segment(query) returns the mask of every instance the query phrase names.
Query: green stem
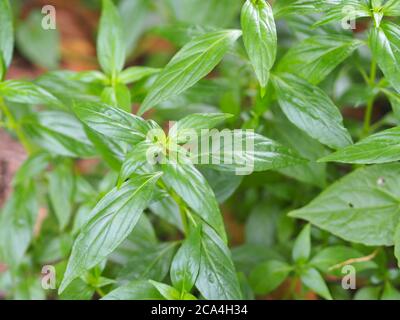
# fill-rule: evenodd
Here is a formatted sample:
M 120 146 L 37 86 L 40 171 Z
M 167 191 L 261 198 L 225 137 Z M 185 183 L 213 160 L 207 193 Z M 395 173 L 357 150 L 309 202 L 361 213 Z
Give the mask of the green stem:
M 364 120 L 364 125 L 363 130 L 362 137 L 364 137 L 368 136 L 370 132 L 372 116 L 374 103 L 375 101 L 375 97 L 373 94 L 368 100 Z M 373 89 L 374 91 L 376 77 L 377 67 L 376 60 L 372 58 L 371 65 L 370 76 L 369 81 L 368 83 L 372 91 Z
M 13 115 L 4 102 L 3 98 L 0 97 L 0 108 L 4 114 L 7 118 L 9 123 L 9 127 L 14 130 L 18 138 L 28 154 L 32 152 L 32 148 L 28 140 L 25 135 L 20 126 L 16 120 Z

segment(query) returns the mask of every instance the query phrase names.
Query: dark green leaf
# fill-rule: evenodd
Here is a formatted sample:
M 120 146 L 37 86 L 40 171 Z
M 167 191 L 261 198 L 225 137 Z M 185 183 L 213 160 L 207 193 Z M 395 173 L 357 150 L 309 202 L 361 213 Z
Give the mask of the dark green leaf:
M 201 255 L 201 230 L 199 227 L 193 230 L 192 230 L 188 237 L 184 242 L 176 254 L 172 262 L 170 273 L 171 280 L 173 285 L 181 294 L 185 292 L 190 292 L 190 291 L 195 283 L 199 272 Z
M 298 75 L 313 84 L 318 84 L 328 76 L 334 69 L 354 52 L 357 48 L 363 44 L 361 41 L 348 37 L 337 35 L 318 35 L 307 39 L 292 47 L 279 63 L 278 68 L 279 72 L 286 72 Z
M 265 262 L 259 265 L 254 269 L 252 271 L 249 277 L 249 282 L 252 288 L 256 294 L 267 294 L 276 289 L 287 277 L 292 269 L 289 265 L 280 261 L 273 260 Z
M 137 114 L 142 114 L 159 103 L 173 97 L 178 95 L 195 84 L 213 70 L 236 40 L 240 37 L 242 31 L 236 30 L 224 30 L 206 34 L 196 38 L 184 46 L 172 59 L 165 68 L 161 71 Z
M 395 230 L 399 220 L 400 204 L 400 192 L 398 187 L 400 174 L 400 166 L 395 164 L 372 166 L 360 169 L 348 175 L 329 187 L 308 205 L 300 209 L 291 212 L 290 216 L 308 220 L 313 224 L 334 234 L 346 240 L 371 245 L 393 245 Z
M 202 227 L 201 252 L 201 258 L 199 274 L 195 285 L 202 295 L 207 299 L 224 300 L 241 299 L 241 294 L 240 287 L 229 250 L 224 242 L 213 229 L 212 229 L 205 224 Z
M 281 74 L 277 77 L 273 77 L 273 82 L 281 109 L 292 123 L 309 135 L 309 136 L 330 147 L 336 149 L 346 146 L 352 143 L 352 139 L 343 125 L 343 119 L 338 109 L 324 91 L 302 79 L 296 76 L 287 74 Z
M 328 162 L 335 162 L 361 164 L 377 164 L 393 162 L 400 160 L 400 127 L 389 129 L 378 133 L 364 139 L 354 145 L 349 146 L 323 158 L 319 161 Z
M 117 248 L 133 229 L 152 197 L 154 186 L 160 176 L 160 173 L 140 176 L 127 182 L 119 189 L 115 188 L 108 193 L 97 205 L 90 214 L 90 217 L 75 241 L 64 278 L 59 290 L 60 293 L 66 288 L 71 281 L 80 276 L 86 271 L 100 263 L 116 248 Z

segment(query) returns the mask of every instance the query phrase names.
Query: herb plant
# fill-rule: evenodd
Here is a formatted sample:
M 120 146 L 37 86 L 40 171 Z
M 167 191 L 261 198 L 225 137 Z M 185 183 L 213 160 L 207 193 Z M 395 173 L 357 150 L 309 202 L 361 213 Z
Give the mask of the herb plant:
M 131 0 L 119 1 L 103 0 L 97 35 L 97 59 L 100 70 L 76 72 L 64 70 L 50 71 L 31 81 L 5 78 L 13 58 L 14 38 L 14 20 L 9 0 L 0 0 L 0 125 L 23 145 L 28 157 L 13 178 L 13 191 L 0 213 L 0 261 L 6 265 L 6 271 L 0 273 L 0 290 L 7 298 L 22 299 L 244 299 L 263 298 L 271 294 L 276 299 L 399 299 L 400 223 L 400 51 L 400 0 L 338 0 L 326 1 L 286 0 L 169 0 L 161 1 Z M 149 57 L 143 65 L 133 64 L 131 57 L 143 34 L 163 39 L 177 49 L 171 57 Z M 29 45 L 28 28 L 21 27 L 16 35 L 20 51 L 48 69 L 54 69 L 57 52 L 46 62 Z M 232 141 L 222 138 L 209 150 L 198 153 L 192 147 L 210 142 L 205 132 L 215 128 L 228 130 L 241 147 L 239 154 L 230 148 Z M 345 289 L 343 278 L 349 265 L 355 269 L 355 290 Z M 250 162 L 250 171 L 241 170 Z M 150 16 L 153 24 L 144 26 Z M 250 140 L 251 148 L 243 148 Z

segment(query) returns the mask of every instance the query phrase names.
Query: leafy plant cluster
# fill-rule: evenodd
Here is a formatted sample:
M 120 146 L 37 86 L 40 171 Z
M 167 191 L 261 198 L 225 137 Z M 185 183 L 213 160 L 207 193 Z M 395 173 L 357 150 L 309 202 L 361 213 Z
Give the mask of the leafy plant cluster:
M 171 0 L 161 1 L 131 0 L 116 2 L 103 0 L 97 36 L 97 54 L 100 70 L 80 72 L 52 70 L 33 80 L 4 80 L 13 57 L 14 29 L 12 9 L 8 0 L 0 0 L 0 92 L 1 126 L 20 141 L 29 155 L 13 179 L 14 191 L 0 213 L 0 259 L 8 268 L 0 276 L 0 288 L 8 298 L 23 299 L 57 298 L 65 299 L 252 299 L 273 293 L 277 298 L 398 299 L 400 244 L 400 73 L 400 2 L 395 0 L 334 0 L 330 1 L 280 0 L 269 3 L 264 0 Z M 155 150 L 155 159 L 167 156 L 173 149 L 186 154 L 184 132 L 212 128 L 253 129 L 254 149 L 244 155 L 254 162 L 254 173 L 245 177 L 234 174 L 240 163 L 195 165 L 189 161 L 148 161 L 149 150 Z M 134 50 L 143 34 L 165 40 L 177 48 L 172 58 L 163 54 L 149 55 L 144 65 L 132 65 Z M 341 288 L 342 267 L 351 263 L 357 271 L 357 292 Z M 55 266 L 57 290 L 43 290 L 39 276 L 44 265 Z M 343 28 L 350 5 L 357 30 Z M 24 48 L 29 48 L 29 38 L 20 27 L 17 37 Z M 25 54 L 40 62 L 40 53 L 35 51 Z M 166 134 L 165 122 L 176 121 Z M 89 170 L 81 170 L 84 163 L 89 163 Z M 152 129 L 162 133 L 150 137 Z

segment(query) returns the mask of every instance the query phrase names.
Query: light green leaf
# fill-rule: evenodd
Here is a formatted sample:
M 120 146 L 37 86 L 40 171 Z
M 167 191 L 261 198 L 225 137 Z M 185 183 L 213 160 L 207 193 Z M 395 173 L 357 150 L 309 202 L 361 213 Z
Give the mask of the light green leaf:
M 371 287 L 367 286 L 369 287 L 364 287 L 357 291 L 354 297 L 354 300 L 379 300 L 380 293 L 381 289 L 382 288 L 378 286 L 376 287 Z
M 30 13 L 27 19 L 19 23 L 16 34 L 16 44 L 20 53 L 31 62 L 47 69 L 56 69 L 58 66 L 60 58 L 60 42 L 58 29 L 44 29 L 42 26 L 43 16 L 40 11 L 36 10 Z
M 383 14 L 386 16 L 400 16 L 400 2 L 399 2 L 396 0 L 387 0 L 382 9 Z
M 307 224 L 302 230 L 296 239 L 292 250 L 292 257 L 295 262 L 304 262 L 308 260 L 310 256 L 311 248 L 311 240 L 310 229 L 311 229 L 309 224 Z
M 349 13 L 351 13 L 351 17 L 358 18 L 367 17 L 371 16 L 371 13 L 368 1 L 352 0 L 336 0 L 332 1 L 320 0 L 313 1 L 314 5 L 324 16 L 318 22 L 314 24 L 314 27 L 322 26 L 323 25 L 334 22 L 340 22 L 348 20 Z
M 123 141 L 133 145 L 145 139 L 147 133 L 151 127 L 146 121 L 139 117 L 123 111 L 123 110 L 109 106 L 109 105 L 97 103 L 80 103 L 73 106 L 73 109 L 80 120 L 93 130 L 105 136 L 113 139 L 117 141 Z
M 286 263 L 280 261 L 272 260 L 263 263 L 254 268 L 251 272 L 249 278 L 249 282 L 252 288 L 256 294 L 264 295 L 269 293 L 276 289 L 287 277 L 293 268 Z
M 237 30 L 224 30 L 222 31 L 217 31 L 203 35 L 194 39 L 183 47 L 160 73 L 145 99 L 138 113 L 140 115 L 161 102 L 178 95 L 195 84 L 213 70 L 234 43 L 241 35 L 241 31 Z
M 1 56 L 5 66 L 7 67 L 10 65 L 12 58 L 14 42 L 13 16 L 9 1 L 10 0 L 0 0 L 0 56 Z
M 29 156 L 29 158 L 22 164 L 13 178 L 13 185 L 19 185 L 33 178 L 45 170 L 47 167 L 51 158 L 50 154 L 46 152 L 38 152 Z
M 240 287 L 233 263 L 231 259 L 231 255 L 227 246 L 217 233 L 207 225 L 203 223 L 202 228 L 201 251 L 201 258 L 199 274 L 195 285 L 200 292 L 206 299 L 219 300 L 236 300 L 242 298 Z
M 301 275 L 301 281 L 310 289 L 322 297 L 328 300 L 332 300 L 332 297 L 326 284 L 323 278 L 319 272 L 315 269 L 313 268 L 309 268 L 302 274 Z
M 256 73 L 259 82 L 262 88 L 265 88 L 268 82 L 269 76 L 269 71 L 274 64 L 276 58 L 277 48 L 277 40 L 276 27 L 271 6 L 264 0 L 247 0 L 242 9 L 241 22 L 243 33 L 243 41 L 250 60 Z
M 194 134 L 201 135 L 201 129 L 211 129 L 224 122 L 228 119 L 232 117 L 232 115 L 223 113 L 196 113 L 185 117 L 174 124 L 169 131 L 169 136 L 179 143 L 186 142 L 190 139 L 186 139 L 186 135 Z
M 283 168 L 306 163 L 307 161 L 299 156 L 296 152 L 268 138 L 253 132 L 252 130 L 236 130 L 232 131 L 224 130 L 215 134 L 213 132 L 203 137 L 197 155 L 196 149 L 192 150 L 191 158 L 194 162 L 202 165 L 206 165 L 214 169 L 224 171 L 234 171 L 241 175 L 249 174 L 255 171 L 263 171 Z M 224 143 L 220 143 L 221 136 L 224 140 Z M 209 148 L 202 148 L 208 144 Z
M 332 148 L 337 149 L 348 145 L 352 143 L 351 137 L 343 125 L 343 119 L 341 114 L 338 109 L 324 91 L 302 79 L 296 76 L 288 74 L 279 74 L 279 76 L 274 76 L 272 80 L 274 85 L 279 103 L 282 110 L 291 122 L 306 133 L 311 137 Z
M 397 128 L 388 129 L 368 137 L 355 144 L 339 150 L 338 151 L 323 158 L 319 161 L 326 162 L 335 162 L 361 164 L 378 164 L 400 161 L 400 127 L 395 127 Z
M 174 287 L 179 290 L 180 293 L 190 292 L 190 291 L 195 283 L 199 272 L 201 255 L 201 228 L 199 227 L 191 231 L 189 235 L 180 248 L 176 254 L 172 262 L 170 273 L 171 280 Z
M 39 209 L 36 197 L 36 191 L 34 183 L 30 182 L 26 185 L 23 185 L 16 187 L 13 193 L 6 203 L 5 206 L 0 215 L 0 260 L 8 264 L 13 268 L 17 267 L 22 260 L 33 236 L 33 231 Z
M 131 95 L 129 89 L 126 85 L 119 83 L 114 86 L 104 88 L 104 89 L 101 95 L 101 100 L 106 104 L 123 110 L 126 112 L 131 113 L 131 106 L 132 108 L 131 99 Z
M 386 165 L 377 165 L 359 169 L 341 179 L 329 187 L 308 205 L 300 209 L 290 212 L 290 216 L 307 220 L 313 224 L 346 240 L 367 245 L 393 245 L 395 230 L 399 220 L 400 206 L 400 191 L 398 187 L 400 180 L 400 164 L 388 164 Z
M 364 43 L 360 41 L 352 38 L 339 35 L 318 35 L 306 39 L 298 44 L 293 46 L 288 52 L 280 61 L 278 67 L 279 72 L 285 72 L 297 75 L 303 78 L 313 84 L 318 84 L 323 80 L 341 63 L 347 58 L 359 47 Z
M 333 267 L 346 261 L 351 259 L 355 259 L 360 258 L 366 255 L 350 247 L 342 246 L 330 246 L 316 253 L 316 255 L 310 260 L 310 265 L 318 269 L 324 274 L 333 274 L 339 276 L 344 276 L 341 272 L 341 268 L 331 269 Z M 359 272 L 363 270 L 368 269 L 376 268 L 378 266 L 372 261 L 367 261 L 351 264 Z
M 0 96 L 2 96 L 7 100 L 18 103 L 37 105 L 45 105 L 56 106 L 62 108 L 63 107 L 60 101 L 50 93 L 44 89 L 30 82 L 25 81 L 21 80 L 9 80 L 0 83 Z
M 121 18 L 116 8 L 111 0 L 102 0 L 102 12 L 100 20 L 97 41 L 97 49 L 99 64 L 104 72 L 113 79 L 116 77 L 123 68 L 125 60 L 125 54 L 124 35 Z
M 400 265 L 400 224 L 398 224 L 395 230 L 394 237 L 394 253 L 397 260 L 399 267 Z
M 213 228 L 226 243 L 226 235 L 222 218 L 215 196 L 211 188 L 205 179 L 197 169 L 191 163 L 180 163 L 168 162 L 161 165 L 164 174 L 162 178 L 166 185 L 172 188 L 185 202 L 188 206 L 194 210 L 196 214 L 200 217 Z
M 131 282 L 118 288 L 112 291 L 102 298 L 102 300 L 163 300 L 164 298 L 154 286 L 147 280 L 135 280 Z
M 179 300 L 180 296 L 180 292 L 173 287 L 170 286 L 163 283 L 158 282 L 151 280 L 148 281 L 158 290 L 158 291 L 165 299 L 170 300 Z
M 23 128 L 29 138 L 33 140 L 39 146 L 53 154 L 71 157 L 91 157 L 95 154 L 93 146 L 87 137 L 81 124 L 73 115 L 59 111 L 45 111 L 33 114 L 29 117 L 24 119 L 23 124 Z
M 124 37 L 124 41 L 126 48 L 126 53 L 127 57 L 132 52 L 144 29 L 146 23 L 145 19 L 148 15 L 149 7 L 149 0 L 124 0 L 119 2 L 118 9 L 122 22 L 123 31 Z
M 381 23 L 380 28 L 372 28 L 369 35 L 369 45 L 373 55 L 386 78 L 395 90 L 400 93 L 400 58 L 399 54 L 400 50 L 400 27 L 392 22 L 385 21 Z
M 118 80 L 124 84 L 128 84 L 139 81 L 140 80 L 160 72 L 160 70 L 162 69 L 139 66 L 134 66 L 126 69 L 121 72 L 118 78 Z M 132 0 L 127 0 L 130 1 Z
M 65 289 L 72 280 L 84 274 L 84 272 L 92 268 L 104 260 L 113 250 L 117 248 L 130 233 L 139 219 L 143 211 L 147 206 L 152 197 L 154 186 L 161 174 L 157 173 L 153 174 L 140 176 L 127 182 L 119 189 L 115 188 L 108 193 L 97 205 L 90 214 L 90 217 L 75 241 L 64 278 L 59 289 L 60 294 Z
M 49 175 L 49 194 L 50 200 L 56 216 L 59 222 L 60 230 L 64 230 L 68 224 L 70 220 L 72 212 L 72 204 L 74 193 L 74 173 L 70 163 L 62 163 L 57 165 L 53 171 Z
M 386 281 L 383 292 L 382 293 L 381 300 L 400 300 L 400 292 L 388 281 Z

